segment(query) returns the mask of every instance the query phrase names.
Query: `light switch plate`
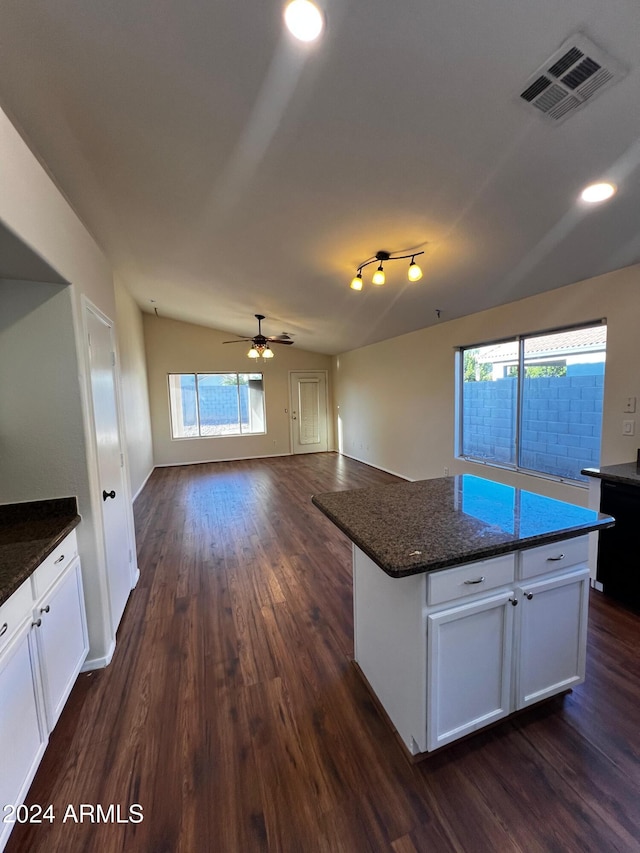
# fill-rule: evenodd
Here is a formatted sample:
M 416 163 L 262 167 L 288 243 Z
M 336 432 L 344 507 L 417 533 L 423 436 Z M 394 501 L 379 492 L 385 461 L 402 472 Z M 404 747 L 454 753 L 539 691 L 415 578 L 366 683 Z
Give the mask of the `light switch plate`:
M 627 436 L 633 436 L 635 433 L 635 420 L 629 420 L 631 419 L 622 421 L 623 428 L 622 433 Z
M 636 396 L 630 396 L 625 398 L 624 413 L 636 413 Z

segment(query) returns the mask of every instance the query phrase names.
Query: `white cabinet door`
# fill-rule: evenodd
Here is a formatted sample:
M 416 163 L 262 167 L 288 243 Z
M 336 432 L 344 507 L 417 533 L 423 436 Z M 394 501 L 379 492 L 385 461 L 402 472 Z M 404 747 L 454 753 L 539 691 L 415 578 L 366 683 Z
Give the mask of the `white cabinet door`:
M 516 701 L 514 706 L 519 709 L 566 690 L 583 681 L 585 674 L 586 638 L 588 611 L 588 588 L 589 572 L 586 567 L 576 571 L 544 580 L 523 584 L 516 594 L 519 600 L 517 630 L 517 661 L 515 669 Z
M 428 669 L 427 694 L 427 749 L 432 750 L 485 726 L 509 714 L 511 710 L 511 657 L 514 608 L 511 602 L 512 592 L 508 591 L 484 599 L 431 614 L 427 617 Z
M 48 728 L 52 731 L 87 655 L 88 645 L 80 566 L 77 557 L 68 567 L 50 591 L 41 598 L 36 609 L 36 628 L 34 632 L 37 638 L 40 667 Z
M 38 714 L 37 663 L 30 618 L 29 618 L 0 656 L 0 808 L 7 806 L 17 806 L 22 803 L 45 749 L 47 736 Z M 0 851 L 4 845 L 13 825 L 9 823 L 0 823 Z M 11 816 L 8 810 L 1 813 L 0 819 Z

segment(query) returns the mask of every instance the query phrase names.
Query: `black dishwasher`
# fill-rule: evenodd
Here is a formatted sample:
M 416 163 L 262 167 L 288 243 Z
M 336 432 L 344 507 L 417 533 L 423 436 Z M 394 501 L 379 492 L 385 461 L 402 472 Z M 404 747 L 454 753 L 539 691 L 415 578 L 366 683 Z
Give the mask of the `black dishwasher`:
M 601 485 L 601 511 L 615 517 L 615 527 L 602 530 L 599 535 L 597 574 L 597 580 L 602 583 L 604 592 L 636 610 L 640 610 L 640 562 L 639 558 L 640 540 L 640 487 L 611 482 L 604 480 Z

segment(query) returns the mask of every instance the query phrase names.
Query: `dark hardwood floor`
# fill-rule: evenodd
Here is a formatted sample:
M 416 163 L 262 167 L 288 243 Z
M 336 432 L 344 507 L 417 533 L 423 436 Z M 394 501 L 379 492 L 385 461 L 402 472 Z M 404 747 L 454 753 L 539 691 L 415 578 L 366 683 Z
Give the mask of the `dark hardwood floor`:
M 79 677 L 29 794 L 28 804 L 55 805 L 55 823 L 16 827 L 7 847 L 9 853 L 45 851 L 244 853 L 267 851 L 290 853 L 423 853 L 427 851 L 541 851 L 640 851 L 640 617 L 592 592 L 587 681 L 575 691 L 411 766 L 352 666 L 351 543 L 309 502 L 312 493 L 392 482 L 393 477 L 332 453 L 261 460 L 157 469 L 135 506 L 141 577 L 125 611 L 113 662 L 107 669 Z M 120 804 L 120 820 L 125 822 L 131 804 L 141 804 L 144 818 L 139 824 L 62 821 L 70 803 L 78 814 L 80 804 Z

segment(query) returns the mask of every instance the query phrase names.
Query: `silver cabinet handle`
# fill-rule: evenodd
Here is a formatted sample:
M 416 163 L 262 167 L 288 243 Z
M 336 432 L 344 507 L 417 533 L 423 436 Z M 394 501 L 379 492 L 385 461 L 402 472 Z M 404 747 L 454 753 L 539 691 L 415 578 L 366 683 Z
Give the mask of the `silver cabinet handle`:
M 551 557 L 547 558 L 547 561 L 558 561 L 563 560 L 565 556 L 562 552 L 559 556 Z
M 510 598 L 509 600 L 515 608 L 515 605 L 516 607 L 518 603 L 518 599 L 516 598 Z
M 32 623 L 32 627 L 40 627 L 42 623 L 42 621 L 39 617 L 35 622 Z
M 533 597 L 533 593 L 529 592 L 525 592 L 524 595 L 527 600 L 531 600 Z
M 485 576 L 480 576 L 479 578 L 472 580 L 465 580 L 463 583 L 466 585 L 473 585 L 481 583 L 485 581 Z
M 64 561 L 64 554 L 62 554 L 54 561 L 54 565 L 56 565 L 62 561 L 63 559 Z
M 39 610 L 41 614 L 50 612 L 50 605 L 47 605 Z
M 2 636 L 7 632 L 8 628 L 8 624 L 9 623 L 5 622 L 0 629 L 0 637 Z

